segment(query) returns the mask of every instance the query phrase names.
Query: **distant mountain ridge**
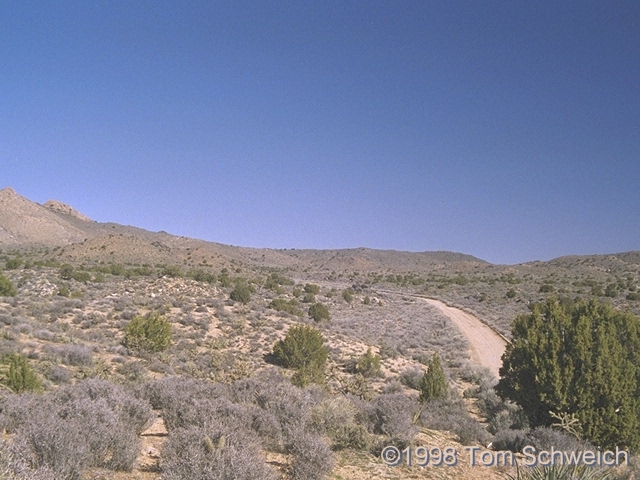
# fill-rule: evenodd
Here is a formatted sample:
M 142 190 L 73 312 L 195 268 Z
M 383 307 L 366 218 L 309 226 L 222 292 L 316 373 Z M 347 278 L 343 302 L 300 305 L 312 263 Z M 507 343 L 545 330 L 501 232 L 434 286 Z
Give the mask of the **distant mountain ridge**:
M 78 258 L 94 258 L 106 252 L 112 260 L 133 262 L 143 260 L 163 262 L 182 259 L 182 253 L 189 252 L 188 257 L 214 264 L 219 260 L 236 260 L 271 266 L 294 266 L 302 263 L 327 268 L 376 268 L 382 265 L 402 267 L 413 264 L 426 266 L 435 264 L 464 262 L 487 264 L 482 260 L 465 254 L 449 252 L 405 252 L 378 250 L 362 248 L 331 250 L 264 249 L 237 247 L 172 235 L 164 232 L 150 232 L 140 228 L 112 223 L 98 223 L 68 205 L 52 199 L 41 205 L 21 196 L 8 186 L 0 191 L 0 245 L 14 247 L 44 246 L 49 247 L 64 247 L 67 253 Z
M 333 272 L 353 271 L 398 273 L 403 272 L 435 272 L 445 269 L 467 272 L 493 266 L 490 263 L 467 254 L 444 251 L 413 252 L 359 248 L 324 250 L 302 249 L 276 249 L 239 247 L 169 234 L 165 232 L 152 232 L 133 226 L 96 222 L 68 205 L 52 199 L 42 205 L 21 196 L 8 186 L 0 191 L 0 246 L 18 249 L 34 247 L 61 247 L 66 261 L 77 261 L 164 264 L 180 264 L 188 268 L 200 266 L 213 267 L 236 265 L 251 265 L 255 267 L 314 271 L 329 275 Z M 594 256 L 566 256 L 546 262 L 529 262 L 521 265 L 526 268 L 537 263 L 548 263 L 560 268 L 571 268 L 593 257 L 602 268 L 612 265 L 640 262 L 640 252 L 628 252 L 617 254 Z

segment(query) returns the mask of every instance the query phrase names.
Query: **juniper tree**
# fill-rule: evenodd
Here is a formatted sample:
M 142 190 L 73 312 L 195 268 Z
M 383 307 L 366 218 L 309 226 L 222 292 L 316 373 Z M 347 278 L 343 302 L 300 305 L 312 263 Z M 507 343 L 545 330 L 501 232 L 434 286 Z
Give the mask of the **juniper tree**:
M 445 374 L 439 357 L 435 352 L 428 364 L 428 369 L 423 376 L 419 384 L 420 394 L 419 398 L 421 403 L 425 403 L 445 396 L 447 392 L 447 384 Z
M 578 419 L 585 438 L 595 444 L 607 448 L 618 447 L 636 449 L 640 447 L 640 320 L 630 312 L 615 311 L 610 305 L 595 301 L 549 299 L 544 303 L 532 306 L 531 313 L 518 316 L 513 325 L 513 340 L 507 347 L 500 372 L 501 378 L 496 388 L 502 398 L 511 400 L 521 406 L 532 427 L 552 425 L 554 415 L 573 415 Z
M 273 350 L 274 355 L 283 366 L 289 368 L 294 368 L 297 370 L 294 376 L 294 383 L 303 386 L 309 383 L 321 383 L 324 379 L 324 369 L 328 356 L 329 350 L 324 344 L 324 339 L 319 330 L 307 325 L 299 325 L 290 328 L 284 338 L 275 344 Z
M 27 359 L 23 356 L 17 353 L 13 353 L 6 356 L 6 361 L 8 364 L 8 369 L 6 381 L 7 386 L 16 393 L 20 393 L 30 391 L 38 391 L 42 389 L 41 383 L 34 371 L 30 366 Z

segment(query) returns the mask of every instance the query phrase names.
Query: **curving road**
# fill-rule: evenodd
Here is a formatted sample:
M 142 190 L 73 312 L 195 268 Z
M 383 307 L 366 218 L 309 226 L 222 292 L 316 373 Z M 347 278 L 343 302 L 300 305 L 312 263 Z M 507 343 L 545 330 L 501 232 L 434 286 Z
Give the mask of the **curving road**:
M 438 300 L 421 297 L 420 298 L 438 309 L 453 322 L 467 339 L 470 345 L 470 352 L 472 360 L 477 364 L 486 367 L 499 379 L 499 370 L 502 364 L 501 358 L 505 350 L 507 342 L 502 337 L 476 317 L 455 307 L 451 307 Z

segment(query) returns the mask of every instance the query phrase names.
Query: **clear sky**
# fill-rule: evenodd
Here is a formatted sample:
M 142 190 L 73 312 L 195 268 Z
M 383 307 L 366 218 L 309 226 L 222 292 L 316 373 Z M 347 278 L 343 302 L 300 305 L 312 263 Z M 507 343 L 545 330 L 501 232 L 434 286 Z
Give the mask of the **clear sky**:
M 414 251 L 449 250 L 471 254 L 495 263 L 515 263 L 573 254 L 611 253 L 640 249 L 640 1 L 317 1 L 21 1 L 0 0 L 0 183 L 41 204 L 51 198 L 66 202 L 97 221 L 109 221 L 235 245 L 278 248 L 332 248 L 365 247 Z

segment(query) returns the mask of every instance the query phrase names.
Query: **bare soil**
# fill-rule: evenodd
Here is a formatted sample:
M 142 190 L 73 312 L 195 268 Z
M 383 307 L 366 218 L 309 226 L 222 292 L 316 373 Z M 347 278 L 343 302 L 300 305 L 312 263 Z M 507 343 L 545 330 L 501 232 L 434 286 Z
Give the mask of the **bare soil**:
M 496 378 L 499 378 L 499 370 L 502 364 L 501 358 L 504 353 L 507 343 L 505 339 L 475 316 L 457 308 L 449 306 L 438 300 L 424 298 L 424 301 L 437 308 L 452 321 L 467 339 L 470 345 L 470 354 L 474 363 L 486 367 L 494 374 Z

